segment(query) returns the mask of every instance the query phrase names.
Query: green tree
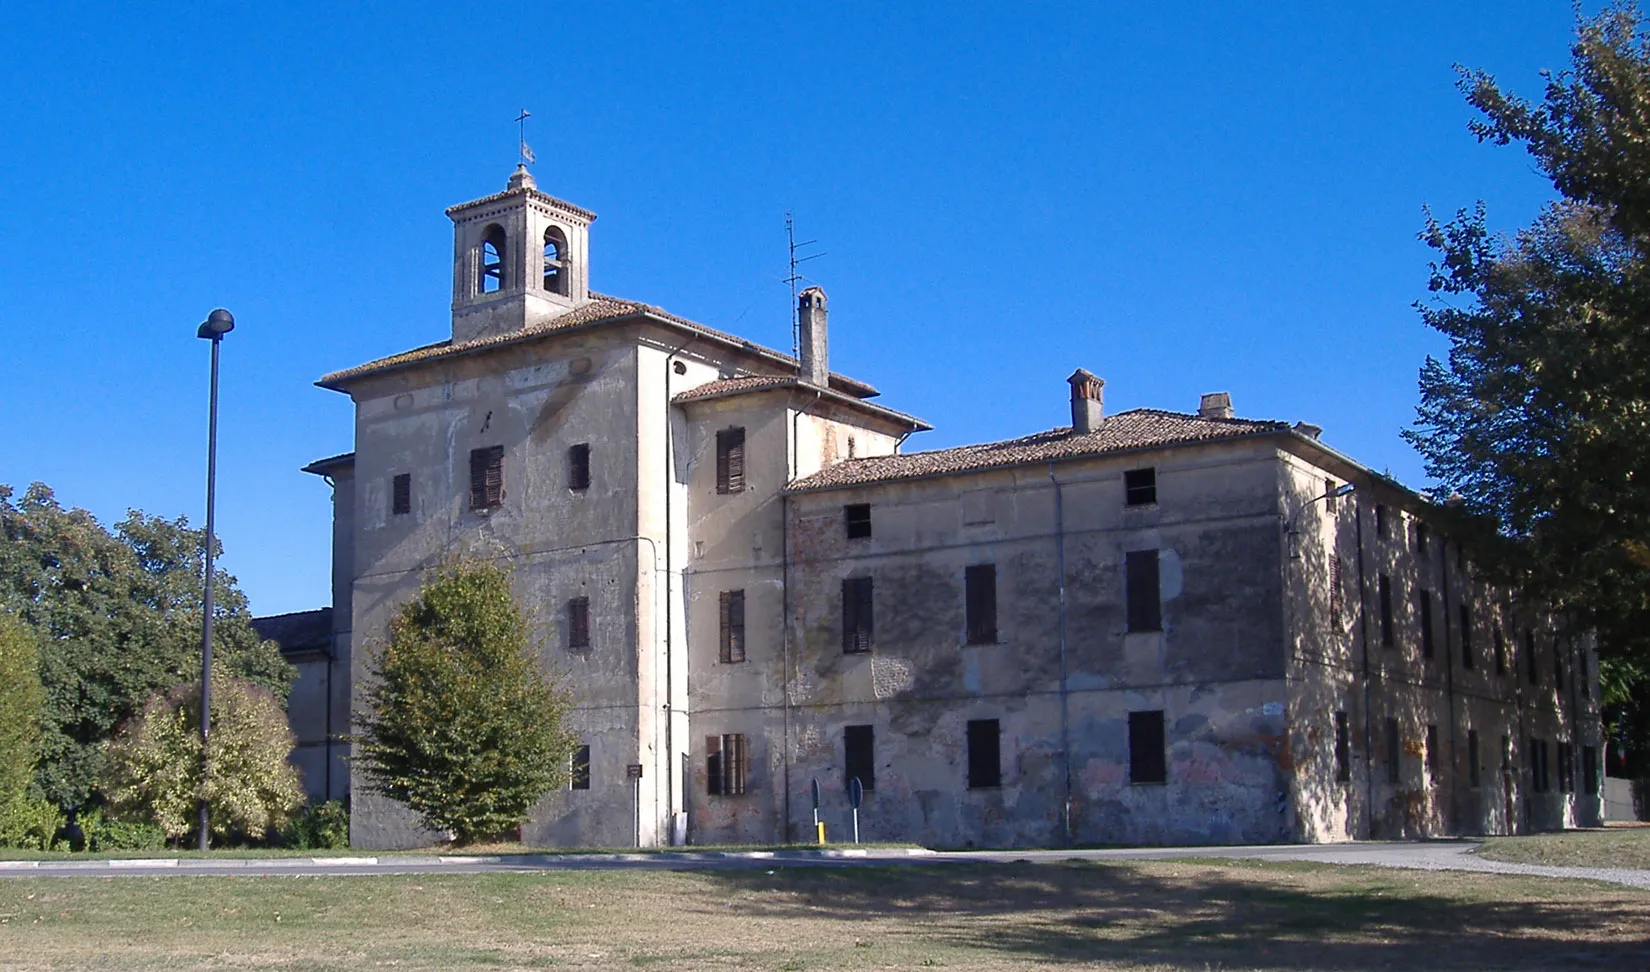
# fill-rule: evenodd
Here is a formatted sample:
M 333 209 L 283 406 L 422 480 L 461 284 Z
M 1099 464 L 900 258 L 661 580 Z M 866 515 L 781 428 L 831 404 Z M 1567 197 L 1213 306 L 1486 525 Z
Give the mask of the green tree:
M 392 620 L 387 642 L 372 654 L 355 760 L 375 790 L 412 808 L 430 829 L 450 832 L 460 844 L 503 835 L 523 821 L 530 807 L 545 794 L 566 784 L 574 741 L 563 725 L 570 700 L 540 670 L 506 571 L 490 563 L 462 561 L 443 566 Z
M 132 511 L 110 532 L 85 510 L 62 508 L 49 488 L 36 482 L 14 504 L 12 489 L 0 484 L 0 610 L 12 612 L 37 634 L 45 699 L 36 782 L 46 796 L 67 809 L 94 802 L 108 740 L 153 694 L 197 675 L 199 668 L 204 531 L 190 529 L 185 519 L 168 520 Z M 215 662 L 226 672 L 262 685 L 284 698 L 293 674 L 273 642 L 262 642 L 251 627 L 246 601 L 229 573 L 216 571 Z
M 0 613 L 0 811 L 23 797 L 32 778 L 38 756 L 39 727 L 43 695 L 38 672 L 38 655 L 34 634 L 9 614 Z
M 235 678 L 213 676 L 210 743 L 211 767 L 203 788 L 201 775 L 200 682 L 180 685 L 154 697 L 123 727 L 108 748 L 106 792 L 115 810 L 156 824 L 174 841 L 194 831 L 198 824 L 199 801 L 204 794 L 210 805 L 209 823 L 214 836 L 221 840 L 243 835 L 256 840 L 279 830 L 305 799 L 297 771 L 287 760 L 295 742 L 280 702 L 267 690 Z
M 1407 435 L 1444 491 L 1461 494 L 1466 512 L 1482 531 L 1486 564 L 1545 604 L 1596 630 L 1606 657 L 1650 661 L 1650 47 L 1636 6 L 1613 6 L 1578 24 L 1570 69 L 1548 76 L 1544 101 L 1537 106 L 1506 92 L 1485 72 L 1463 72 L 1462 89 L 1484 117 L 1471 128 L 1482 141 L 1523 144 L 1560 195 L 1530 226 L 1508 237 L 1489 232 L 1482 204 L 1446 224 L 1429 219 L 1422 237 L 1437 253 L 1429 285 L 1436 298 L 1420 307 L 1425 322 L 1451 340 L 1447 362 L 1429 358 L 1421 371 L 1418 422 Z

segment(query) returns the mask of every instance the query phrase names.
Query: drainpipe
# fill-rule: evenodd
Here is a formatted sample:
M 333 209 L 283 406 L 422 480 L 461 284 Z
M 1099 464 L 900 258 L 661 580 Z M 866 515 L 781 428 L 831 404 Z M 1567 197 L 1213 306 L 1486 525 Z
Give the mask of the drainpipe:
M 1065 841 L 1068 845 L 1073 842 L 1072 811 L 1072 780 L 1069 723 L 1067 634 L 1067 594 L 1063 521 L 1063 495 L 1061 485 L 1055 475 L 1054 463 L 1050 460 L 1048 472 L 1055 499 L 1055 536 L 1058 579 L 1058 626 L 1060 673 L 1060 718 L 1063 773 L 1063 828 Z
M 1450 571 L 1447 543 L 1441 534 L 1438 543 L 1439 548 L 1445 656 L 1446 708 L 1449 721 L 1449 743 L 1452 768 L 1458 753 L 1458 737 L 1455 712 L 1455 690 L 1453 680 L 1455 660 L 1450 640 Z M 1458 829 L 1460 815 L 1456 774 L 1450 773 L 1449 793 L 1450 827 L 1452 832 Z M 1464 630 L 1461 636 L 1463 646 L 1468 635 Z
M 781 491 L 781 583 L 782 605 L 782 732 L 784 796 L 783 801 L 784 823 L 782 834 L 785 843 L 790 843 L 792 836 L 791 759 L 790 743 L 791 631 L 789 585 L 789 567 L 791 559 L 788 531 L 788 493 Z
M 1359 596 L 1359 625 L 1362 648 L 1364 733 L 1365 739 L 1365 782 L 1366 786 L 1365 839 L 1373 839 L 1375 815 L 1373 771 L 1373 736 L 1369 626 L 1367 606 L 1368 597 L 1363 536 L 1364 504 L 1360 496 L 1355 514 Z
M 677 797 L 676 777 L 677 773 L 673 736 L 675 715 L 673 669 L 673 616 L 671 590 L 671 580 L 673 576 L 672 517 L 673 459 L 671 425 L 671 370 L 676 356 L 697 340 L 696 334 L 670 352 L 663 361 L 664 393 L 663 397 L 665 541 L 665 625 L 664 638 L 665 682 L 665 777 L 669 832 L 669 843 L 674 846 L 676 837 Z

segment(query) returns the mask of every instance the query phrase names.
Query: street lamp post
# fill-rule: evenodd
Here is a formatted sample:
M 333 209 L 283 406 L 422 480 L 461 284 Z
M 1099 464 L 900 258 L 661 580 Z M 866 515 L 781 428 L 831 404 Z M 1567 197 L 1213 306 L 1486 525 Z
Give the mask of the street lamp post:
M 201 708 L 200 734 L 202 747 L 202 793 L 199 810 L 199 850 L 206 851 L 209 846 L 209 809 L 205 789 L 210 770 L 209 746 L 211 665 L 212 659 L 212 634 L 214 607 L 214 516 L 218 381 L 220 343 L 223 337 L 234 328 L 234 320 L 229 311 L 219 308 L 211 311 L 206 321 L 198 327 L 197 337 L 211 341 L 208 468 L 207 473 L 205 544 L 205 578 L 203 616 Z

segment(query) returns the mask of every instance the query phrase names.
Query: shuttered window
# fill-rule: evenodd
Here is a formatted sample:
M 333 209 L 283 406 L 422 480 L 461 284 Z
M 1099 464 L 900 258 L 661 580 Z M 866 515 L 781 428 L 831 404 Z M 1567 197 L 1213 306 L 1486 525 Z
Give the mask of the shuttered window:
M 995 564 L 981 564 L 967 567 L 965 571 L 965 596 L 967 639 L 969 644 L 988 644 L 997 642 L 997 606 Z
M 1462 655 L 1462 663 L 1464 668 L 1470 670 L 1475 668 L 1475 661 L 1472 634 L 1472 616 L 1470 607 L 1463 603 L 1459 608 L 1460 636 Z
M 410 514 L 410 474 L 396 474 L 392 480 L 392 515 L 398 515 Z
M 1495 672 L 1499 675 L 1504 674 L 1506 670 L 1506 648 L 1504 635 L 1500 625 L 1495 625 L 1492 634 Z
M 586 790 L 590 789 L 591 776 L 590 771 L 590 745 L 580 745 L 574 751 L 571 759 L 570 790 Z
M 874 732 L 874 727 L 870 725 L 849 725 L 844 728 L 844 782 L 858 778 L 864 790 L 868 792 L 875 789 Z
M 1131 784 L 1162 783 L 1166 781 L 1166 758 L 1164 714 L 1161 710 L 1130 712 L 1128 724 L 1130 761 L 1129 772 Z
M 587 442 L 570 446 L 568 456 L 568 489 L 579 491 L 588 489 L 591 481 L 590 474 L 590 446 Z
M 1383 647 L 1394 647 L 1395 642 L 1394 633 L 1392 592 L 1390 579 L 1387 574 L 1381 572 L 1378 576 L 1378 592 L 1380 619 L 1380 636 Z
M 470 454 L 470 507 L 474 510 L 487 509 L 501 506 L 503 498 L 502 467 L 503 447 L 499 445 L 472 450 Z
M 1436 724 L 1430 724 L 1426 726 L 1425 745 L 1425 765 L 1428 776 L 1433 782 L 1437 782 L 1441 769 L 1439 732 Z
M 1481 773 L 1479 747 L 1479 735 L 1477 730 L 1468 730 L 1467 742 L 1469 766 L 1469 786 L 1474 789 L 1481 787 Z
M 1127 631 L 1132 632 L 1153 632 L 1162 630 L 1159 572 L 1159 552 L 1155 550 L 1127 552 L 1126 561 Z
M 1525 633 L 1525 647 L 1528 681 L 1530 685 L 1539 685 L 1539 671 L 1537 658 L 1535 632 L 1532 630 Z
M 1531 737 L 1529 741 L 1529 758 L 1531 770 L 1531 778 L 1532 790 L 1537 793 L 1543 793 L 1548 791 L 1550 787 L 1550 770 L 1547 759 L 1547 745 L 1545 741 Z
M 723 494 L 739 493 L 745 489 L 745 429 L 738 427 L 717 432 L 717 492 Z
M 719 624 L 720 646 L 719 660 L 724 663 L 736 663 L 745 661 L 745 592 L 741 590 L 723 591 L 719 596 Z
M 747 790 L 747 755 L 746 738 L 744 734 L 707 735 L 706 740 L 707 791 L 710 795 L 723 796 L 742 796 Z
M 1429 660 L 1433 658 L 1435 649 L 1432 604 L 1431 592 L 1421 588 L 1417 593 L 1417 603 L 1421 640 L 1421 648 L 1423 657 Z
M 846 578 L 842 581 L 843 649 L 845 653 L 863 653 L 872 651 L 873 639 L 873 586 L 871 577 Z
M 1343 627 L 1344 603 L 1344 591 L 1342 575 L 1343 567 L 1341 557 L 1331 555 L 1328 562 L 1329 572 L 1329 602 L 1332 626 L 1338 631 Z
M 568 601 L 567 609 L 568 647 L 572 650 L 582 650 L 590 648 L 591 642 L 589 616 L 589 601 L 587 597 L 577 597 Z
M 970 789 L 1001 787 L 1000 734 L 999 720 L 994 719 L 984 720 L 972 720 L 967 723 L 968 785 Z

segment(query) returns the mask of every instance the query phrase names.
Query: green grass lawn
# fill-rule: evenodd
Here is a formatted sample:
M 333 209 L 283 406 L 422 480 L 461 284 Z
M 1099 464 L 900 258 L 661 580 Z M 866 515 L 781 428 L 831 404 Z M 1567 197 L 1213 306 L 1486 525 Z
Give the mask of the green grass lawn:
M 1262 861 L 1152 862 L 767 869 L 333 877 L 128 877 L 0 879 L 0 969 L 51 969 L 470 970 L 559 968 L 820 970 L 1088 968 L 1111 969 L 1536 969 L 1589 967 L 1622 970 L 1650 968 L 1650 893 L 1589 883 L 1478 874 L 1419 872 Z
M 1488 839 L 1478 853 L 1484 858 L 1507 862 L 1561 866 L 1650 869 L 1650 827 L 1628 827 Z
M 649 854 L 816 850 L 821 846 L 814 844 L 779 845 L 715 845 L 637 848 L 588 848 L 544 847 L 514 843 L 492 843 L 465 846 L 441 845 L 409 850 L 338 849 L 332 850 L 304 850 L 285 848 L 232 848 L 202 852 L 190 849 L 179 849 L 88 852 L 22 850 L 0 847 L 0 860 L 40 860 L 63 861 L 123 859 L 222 859 L 226 860 L 330 857 L 337 856 L 393 857 L 608 854 Z M 865 843 L 857 845 L 835 843 L 824 846 L 827 850 L 874 849 L 917 849 L 919 845 L 908 843 Z

